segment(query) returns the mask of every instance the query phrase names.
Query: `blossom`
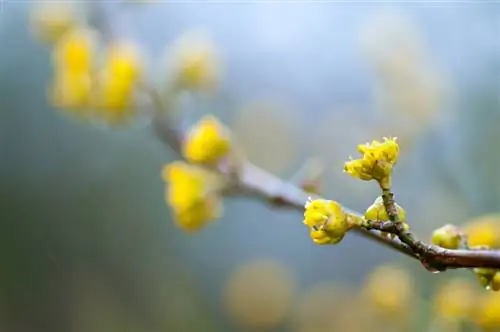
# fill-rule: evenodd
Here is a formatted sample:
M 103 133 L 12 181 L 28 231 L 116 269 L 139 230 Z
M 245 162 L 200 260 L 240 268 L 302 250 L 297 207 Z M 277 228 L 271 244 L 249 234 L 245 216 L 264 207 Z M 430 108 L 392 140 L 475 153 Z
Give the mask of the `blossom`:
M 222 213 L 222 204 L 218 190 L 218 180 L 214 178 L 213 174 L 197 167 L 183 162 L 175 162 L 165 166 L 162 172 L 162 177 L 167 185 L 165 191 L 165 199 L 168 204 L 172 208 L 174 220 L 181 229 L 188 231 L 195 231 L 200 229 L 215 219 L 219 218 Z
M 54 63 L 56 70 L 61 72 L 82 73 L 88 73 L 91 71 L 94 64 L 94 53 L 96 46 L 96 34 L 90 29 L 86 27 L 77 27 L 69 30 L 59 39 L 54 48 Z
M 392 168 L 397 162 L 399 151 L 399 146 L 395 138 L 384 138 L 383 143 L 376 140 L 369 143 L 358 145 L 357 149 L 363 158 L 351 160 L 345 163 L 344 167 L 344 171 L 354 177 L 367 181 L 375 179 L 375 180 L 380 181 L 390 177 L 392 172 Z
M 305 203 L 304 224 L 308 226 L 310 230 L 310 236 L 316 244 L 335 244 L 341 241 L 344 237 L 349 228 L 347 217 L 341 206 L 335 201 L 320 199 L 314 200 L 310 199 Z
M 185 158 L 191 162 L 200 163 L 212 163 L 217 161 L 229 152 L 231 146 L 229 136 L 225 127 L 213 116 L 209 115 L 204 117 L 196 124 L 192 127 L 185 140 L 183 146 L 183 154 Z

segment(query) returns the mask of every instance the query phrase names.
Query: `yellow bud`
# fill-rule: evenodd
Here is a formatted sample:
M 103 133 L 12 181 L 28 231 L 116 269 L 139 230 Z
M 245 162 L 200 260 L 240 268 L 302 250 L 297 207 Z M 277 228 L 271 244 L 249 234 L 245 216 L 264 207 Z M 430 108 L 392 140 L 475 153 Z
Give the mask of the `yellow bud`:
M 375 199 L 373 204 L 367 209 L 364 216 L 366 220 L 376 220 L 385 221 L 389 220 L 383 201 L 383 198 L 380 196 Z M 401 206 L 396 203 L 396 207 L 398 214 L 399 220 L 403 222 L 406 220 L 406 212 Z
M 432 243 L 438 246 L 448 249 L 455 249 L 459 248 L 462 242 L 462 238 L 461 234 L 459 230 L 456 226 L 449 224 L 437 229 L 433 232 L 432 239 Z
M 186 159 L 191 162 L 211 164 L 216 162 L 229 153 L 231 145 L 230 142 L 230 138 L 227 129 L 213 116 L 209 115 L 202 118 L 189 132 L 183 144 L 183 154 Z
M 304 222 L 310 229 L 310 234 L 316 244 L 336 244 L 342 240 L 349 228 L 347 217 L 341 206 L 337 202 L 323 199 L 318 199 L 316 200 L 308 200 L 305 206 Z
M 96 45 L 96 33 L 88 27 L 80 27 L 71 29 L 65 33 L 55 45 L 54 54 L 54 63 L 57 70 L 66 71 L 73 73 L 87 73 L 92 70 L 94 58 L 94 53 Z
M 492 282 L 496 274 L 497 270 L 493 269 L 483 268 L 474 268 L 473 271 L 477 277 L 480 283 L 484 288 L 491 289 L 492 287 Z

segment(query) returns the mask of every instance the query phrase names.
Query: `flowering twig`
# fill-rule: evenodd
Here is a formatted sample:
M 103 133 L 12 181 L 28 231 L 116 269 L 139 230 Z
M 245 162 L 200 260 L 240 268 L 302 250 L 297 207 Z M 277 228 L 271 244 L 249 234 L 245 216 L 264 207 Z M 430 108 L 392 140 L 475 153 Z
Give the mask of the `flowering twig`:
M 455 268 L 470 268 L 483 267 L 500 269 L 500 251 L 494 250 L 450 250 L 427 244 L 416 239 L 412 233 L 402 231 L 400 226 L 391 222 L 369 221 L 369 227 L 353 229 L 359 234 L 413 258 L 421 260 L 427 266 L 436 271 Z M 310 195 L 301 189 L 248 162 L 246 162 L 240 171 L 237 185 L 243 191 L 267 202 L 279 200 L 282 205 L 303 211 L 304 205 Z M 160 139 L 176 153 L 180 153 L 180 145 L 184 133 L 171 122 L 166 115 L 157 115 L 153 121 L 153 128 Z M 394 239 L 382 236 L 378 231 L 387 232 L 397 235 L 400 239 Z M 223 174 L 228 171 L 221 165 L 218 170 Z M 347 213 L 356 215 L 360 214 L 345 208 Z

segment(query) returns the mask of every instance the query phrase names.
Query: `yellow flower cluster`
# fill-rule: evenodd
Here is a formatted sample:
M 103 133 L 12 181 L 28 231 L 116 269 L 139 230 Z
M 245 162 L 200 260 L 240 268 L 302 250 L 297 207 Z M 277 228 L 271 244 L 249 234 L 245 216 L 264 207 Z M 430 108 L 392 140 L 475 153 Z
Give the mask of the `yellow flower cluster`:
M 196 124 L 193 127 L 188 134 L 183 145 L 183 156 L 189 161 L 195 163 L 208 164 L 212 164 L 218 161 L 229 153 L 231 147 L 229 133 L 219 120 L 213 116 L 209 115 L 204 117 Z
M 450 249 L 457 249 L 461 246 L 462 242 L 462 235 L 457 227 L 453 225 L 448 224 L 437 229 L 433 232 L 432 237 L 432 243 L 443 248 Z
M 500 328 L 500 293 L 490 293 L 483 294 L 483 296 L 479 302 L 475 317 L 475 323 L 486 331 L 498 331 Z
M 371 220 L 388 221 L 389 219 L 383 201 L 383 199 L 380 195 L 374 202 L 366 211 L 364 217 L 365 220 Z M 405 231 L 409 231 L 409 225 L 405 222 L 406 218 L 406 212 L 401 206 L 396 203 L 397 210 L 399 219 L 403 224 Z M 382 232 L 382 235 L 387 236 L 394 237 L 394 234 L 389 234 Z
M 88 27 L 75 25 L 69 27 L 60 35 L 55 43 L 53 52 L 54 76 L 50 91 L 50 99 L 53 105 L 63 110 L 70 111 L 74 115 L 88 119 L 98 119 L 110 124 L 126 123 L 133 114 L 131 107 L 134 95 L 134 90 L 142 72 L 140 57 L 137 51 L 132 45 L 121 42 L 116 42 L 109 45 L 107 53 L 104 58 L 102 66 L 96 69 L 96 53 L 98 45 L 98 34 Z
M 222 204 L 218 190 L 220 183 L 220 179 L 213 174 L 201 168 L 182 162 L 175 162 L 165 166 L 162 172 L 162 177 L 167 185 L 165 191 L 165 199 L 167 203 L 171 208 L 173 212 L 174 220 L 178 227 L 186 231 L 195 231 L 199 230 L 213 220 L 221 216 L 222 210 Z
M 98 117 L 110 124 L 117 124 L 129 121 L 133 115 L 132 103 L 136 86 L 142 72 L 141 61 L 138 50 L 133 45 L 121 42 L 110 45 L 106 55 L 104 65 L 99 72 L 95 92 L 95 105 L 97 109 Z
M 53 60 L 54 60 L 55 74 L 54 80 L 52 84 L 51 99 L 55 106 L 63 109 L 75 111 L 77 115 L 84 115 L 81 110 L 90 106 L 92 89 L 92 67 L 94 59 L 94 53 L 96 45 L 95 33 L 87 27 L 71 28 L 55 44 Z
M 349 229 L 349 225 L 346 214 L 338 203 L 330 200 L 318 199 L 314 200 L 310 199 L 305 203 L 304 224 L 309 227 L 311 237 L 315 243 L 320 245 L 327 244 L 337 244 L 342 240 Z
M 216 88 L 220 75 L 219 60 L 212 42 L 207 38 L 201 34 L 197 33 L 192 33 L 181 37 L 175 44 L 169 55 L 170 64 L 174 79 L 174 83 L 176 87 L 182 90 L 199 91 L 211 92 Z
M 474 305 L 476 299 L 475 288 L 472 287 L 471 283 L 461 279 L 454 279 L 439 287 L 434 299 L 435 312 L 438 317 L 454 321 L 461 321 L 473 315 Z
M 350 161 L 346 162 L 344 166 L 344 171 L 352 176 L 360 179 L 366 181 L 372 180 L 383 181 L 387 180 L 390 176 L 392 172 L 392 168 L 397 162 L 399 151 L 399 146 L 395 138 L 384 138 L 383 143 L 376 140 L 369 143 L 358 145 L 357 150 L 362 156 L 362 158 L 353 160 L 351 156 Z
M 398 315 L 404 315 L 410 312 L 412 301 L 414 298 L 414 282 L 410 274 L 406 271 L 398 267 L 390 265 L 383 265 L 376 268 L 370 275 L 365 285 L 364 294 L 369 302 L 382 314 L 394 317 Z

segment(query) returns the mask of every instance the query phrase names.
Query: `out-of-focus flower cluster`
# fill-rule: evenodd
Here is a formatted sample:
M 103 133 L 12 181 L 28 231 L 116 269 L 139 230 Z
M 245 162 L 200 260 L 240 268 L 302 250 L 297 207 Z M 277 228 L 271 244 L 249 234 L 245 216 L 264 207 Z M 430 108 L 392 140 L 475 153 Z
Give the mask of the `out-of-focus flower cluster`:
M 280 262 L 267 259 L 252 261 L 238 266 L 231 274 L 225 289 L 224 299 L 228 314 L 237 326 L 256 329 L 269 329 L 291 325 L 293 331 L 302 332 L 351 331 L 386 331 L 427 330 L 426 327 L 439 331 L 460 331 L 455 328 L 468 324 L 489 331 L 495 331 L 500 328 L 500 298 L 497 293 L 485 292 L 478 289 L 470 278 L 455 277 L 438 284 L 430 301 L 424 299 L 419 292 L 420 285 L 411 272 L 405 268 L 391 264 L 381 265 L 372 270 L 361 286 L 329 281 L 318 282 L 305 289 L 298 288 L 292 271 Z M 421 320 L 423 313 L 430 313 L 432 320 Z
M 429 58 L 425 43 L 418 30 L 404 14 L 393 11 L 381 13 L 366 23 L 361 35 L 361 42 L 368 59 L 375 69 L 377 82 L 379 83 L 375 96 L 385 119 L 391 123 L 394 130 L 393 134 L 400 136 L 408 145 L 415 136 L 423 132 L 432 123 L 437 119 L 439 112 L 443 107 L 447 92 L 444 77 Z
M 205 116 L 191 128 L 182 143 L 182 154 L 190 164 L 183 162 L 175 162 L 164 167 L 163 178 L 166 184 L 165 198 L 167 203 L 172 209 L 174 218 L 180 227 L 187 230 L 199 230 L 211 221 L 220 217 L 222 210 L 222 192 L 229 183 L 227 177 L 217 171 L 218 163 L 225 161 L 229 167 L 233 167 L 232 154 L 232 145 L 228 129 L 213 116 Z

